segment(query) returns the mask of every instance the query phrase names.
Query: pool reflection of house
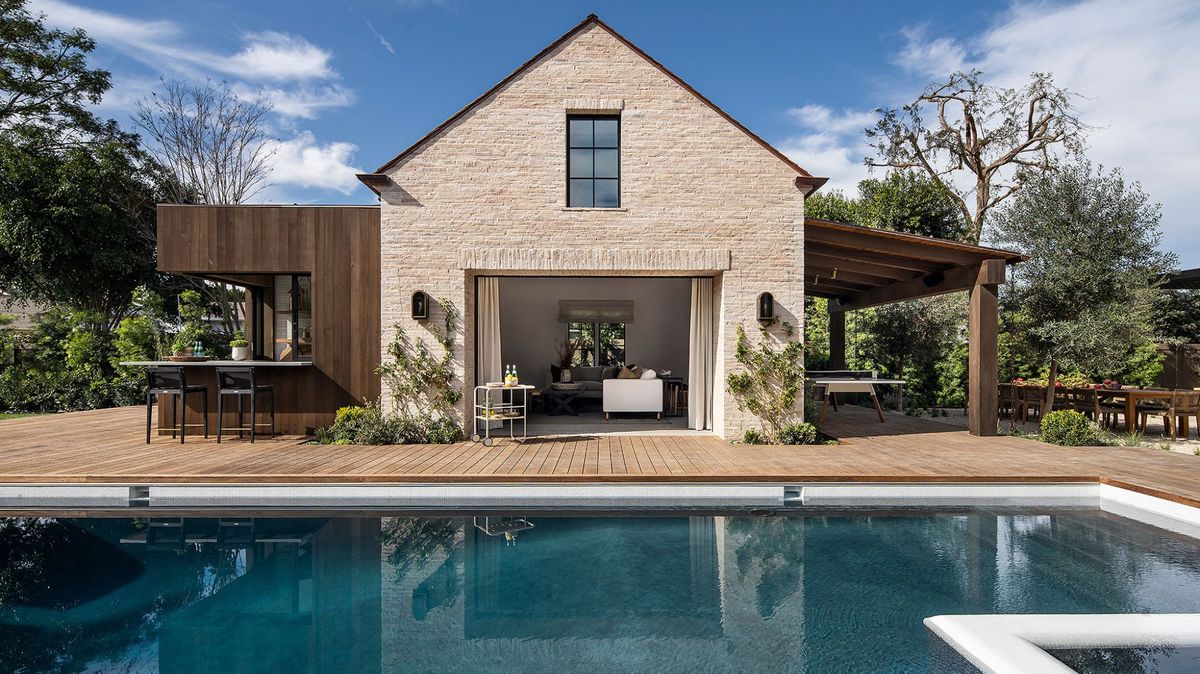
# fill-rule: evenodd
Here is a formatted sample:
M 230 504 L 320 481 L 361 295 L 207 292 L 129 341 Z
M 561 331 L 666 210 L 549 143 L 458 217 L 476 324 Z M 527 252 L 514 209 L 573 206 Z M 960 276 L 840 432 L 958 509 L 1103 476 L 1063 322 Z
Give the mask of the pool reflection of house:
M 335 518 L 314 526 L 304 542 L 256 542 L 239 549 L 244 558 L 245 573 L 206 597 L 168 616 L 159 634 L 159 671 L 187 673 L 270 672 L 380 672 L 381 599 L 379 518 Z
M 713 517 L 645 518 L 619 521 L 603 518 L 545 518 L 536 520 L 537 528 L 523 533 L 517 546 L 505 545 L 505 538 L 490 536 L 474 526 L 465 532 L 465 638 L 540 639 L 646 637 L 720 637 L 722 633 L 717 547 Z M 589 549 L 590 563 L 585 565 L 567 551 Z M 646 557 L 666 545 L 673 554 Z

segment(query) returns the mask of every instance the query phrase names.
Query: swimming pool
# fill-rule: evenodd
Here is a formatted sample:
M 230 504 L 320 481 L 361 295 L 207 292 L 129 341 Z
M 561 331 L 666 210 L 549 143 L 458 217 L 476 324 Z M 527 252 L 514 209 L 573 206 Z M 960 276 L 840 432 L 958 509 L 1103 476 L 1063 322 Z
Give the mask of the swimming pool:
M 950 511 L 807 509 L 781 515 L 669 512 L 614 516 L 439 516 L 139 519 L 0 518 L 0 671 L 270 672 L 527 671 L 687 671 L 928 672 L 932 646 L 921 621 L 931 615 L 965 613 L 1115 613 L 1200 612 L 1200 541 L 1092 509 L 972 509 Z

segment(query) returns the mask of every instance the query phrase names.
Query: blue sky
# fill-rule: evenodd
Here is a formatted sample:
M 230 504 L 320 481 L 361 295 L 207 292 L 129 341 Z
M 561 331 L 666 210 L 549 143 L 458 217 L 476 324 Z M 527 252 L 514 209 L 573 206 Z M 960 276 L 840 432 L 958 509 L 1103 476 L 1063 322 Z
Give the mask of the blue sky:
M 1193 215 L 1200 204 L 1200 137 L 1192 120 L 1200 95 L 1200 3 L 1177 0 L 1084 0 L 1076 2 L 739 2 L 376 0 L 302 2 L 196 0 L 189 2 L 32 0 L 54 25 L 84 27 L 99 43 L 92 63 L 113 71 L 115 86 L 99 110 L 127 125 L 134 101 L 150 92 L 161 78 L 226 80 L 238 91 L 267 98 L 276 107 L 270 121 L 277 143 L 272 184 L 258 200 L 307 203 L 370 203 L 374 196 L 352 178 L 355 171 L 372 171 L 593 12 L 808 170 L 831 178 L 830 187 L 850 190 L 864 176 L 862 128 L 871 124 L 873 108 L 904 103 L 931 81 L 961 67 L 978 66 L 997 84 L 1018 84 L 1033 70 L 1051 70 L 1062 84 L 1080 93 L 1084 120 L 1093 125 L 1089 155 L 1098 162 L 1122 167 L 1163 205 L 1164 247 L 1179 253 L 1184 267 L 1200 266 L 1200 236 Z

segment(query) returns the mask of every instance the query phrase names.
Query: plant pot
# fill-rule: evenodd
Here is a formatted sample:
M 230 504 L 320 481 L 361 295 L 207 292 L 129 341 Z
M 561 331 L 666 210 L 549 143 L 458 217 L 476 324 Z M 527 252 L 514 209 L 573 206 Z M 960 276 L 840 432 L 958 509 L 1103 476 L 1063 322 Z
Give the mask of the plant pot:
M 232 353 L 232 359 L 235 361 L 244 361 L 249 359 L 250 351 L 250 346 L 237 346 L 231 347 Z

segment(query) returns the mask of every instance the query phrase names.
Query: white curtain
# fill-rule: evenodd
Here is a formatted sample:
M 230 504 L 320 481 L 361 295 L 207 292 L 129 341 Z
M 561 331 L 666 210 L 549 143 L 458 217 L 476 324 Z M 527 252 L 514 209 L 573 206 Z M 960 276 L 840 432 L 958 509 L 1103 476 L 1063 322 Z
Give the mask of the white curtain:
M 501 351 L 501 336 L 499 286 L 500 277 L 487 276 L 478 278 L 477 313 L 478 326 L 477 361 L 478 365 L 477 382 L 481 385 L 485 383 L 502 381 L 503 375 L 503 363 Z
M 713 335 L 713 278 L 692 278 L 689 353 L 688 416 L 689 428 L 700 430 L 710 429 L 712 424 L 711 404 L 713 392 L 714 350 Z

